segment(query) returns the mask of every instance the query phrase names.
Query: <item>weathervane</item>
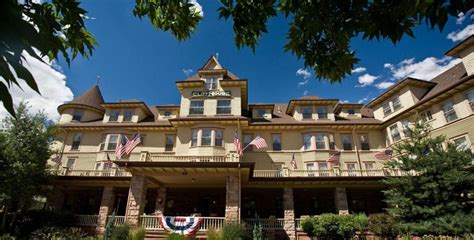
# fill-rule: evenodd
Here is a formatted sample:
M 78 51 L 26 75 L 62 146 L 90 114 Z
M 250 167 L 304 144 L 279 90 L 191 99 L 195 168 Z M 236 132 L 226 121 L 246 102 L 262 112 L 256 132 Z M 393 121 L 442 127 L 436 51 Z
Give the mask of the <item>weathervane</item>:
M 96 85 L 98 86 L 99 85 L 100 77 L 101 76 L 97 75 L 96 80 Z
M 215 56 L 215 57 L 218 61 L 219 53 L 216 53 Z

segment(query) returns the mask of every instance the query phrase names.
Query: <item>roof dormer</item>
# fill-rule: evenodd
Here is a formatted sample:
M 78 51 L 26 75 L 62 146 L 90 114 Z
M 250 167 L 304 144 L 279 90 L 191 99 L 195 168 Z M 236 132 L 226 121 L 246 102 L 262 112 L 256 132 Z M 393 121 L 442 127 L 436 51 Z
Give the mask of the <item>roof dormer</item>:
M 137 100 L 124 100 L 119 102 L 112 102 L 101 104 L 106 109 L 105 114 L 103 120 L 104 123 L 110 122 L 117 123 L 128 122 L 132 123 L 136 123 L 140 122 L 145 119 L 153 116 L 153 114 L 143 101 L 141 102 Z
M 317 96 L 306 96 L 299 99 L 294 99 L 289 101 L 288 107 L 286 111 L 287 114 L 293 116 L 294 119 L 299 120 L 335 120 L 335 118 L 333 110 L 337 103 L 338 103 L 338 99 L 323 99 Z
M 275 104 L 250 104 L 249 106 L 249 110 L 253 119 L 271 119 Z
M 353 103 L 338 103 L 334 109 L 334 113 L 338 116 L 340 117 L 349 119 L 350 118 L 362 118 L 362 112 L 363 104 Z

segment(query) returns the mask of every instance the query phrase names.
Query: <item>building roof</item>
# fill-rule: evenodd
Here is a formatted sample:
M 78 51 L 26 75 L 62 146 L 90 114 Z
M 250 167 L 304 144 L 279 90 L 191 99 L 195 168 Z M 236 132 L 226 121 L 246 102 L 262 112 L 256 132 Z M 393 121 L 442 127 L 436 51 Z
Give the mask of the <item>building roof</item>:
M 104 100 L 98 85 L 96 85 L 91 88 L 78 97 L 74 99 L 70 102 L 58 106 L 58 112 L 62 113 L 61 112 L 68 107 L 80 106 L 94 109 L 100 112 L 104 112 L 105 110 L 102 105 L 103 103 L 104 105 Z
M 460 57 L 459 54 L 465 49 L 470 46 L 474 45 L 474 34 L 472 34 L 472 35 L 462 41 L 444 53 L 446 54 L 444 55 L 456 57 Z

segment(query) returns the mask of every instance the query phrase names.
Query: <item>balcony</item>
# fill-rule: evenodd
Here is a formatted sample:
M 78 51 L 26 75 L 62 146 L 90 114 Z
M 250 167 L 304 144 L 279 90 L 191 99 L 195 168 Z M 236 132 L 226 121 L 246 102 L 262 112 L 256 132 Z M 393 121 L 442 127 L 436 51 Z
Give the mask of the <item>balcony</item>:
M 329 170 L 292 170 L 288 169 L 276 170 L 254 170 L 253 177 L 262 178 L 274 178 L 297 177 L 376 177 L 399 176 L 403 176 L 408 174 L 397 169 L 388 169 L 388 168 L 373 170 L 342 170 L 338 168 L 334 168 Z
M 202 156 L 196 155 L 195 156 L 191 155 L 182 155 L 162 154 L 158 154 L 146 152 L 140 152 L 140 161 L 163 162 L 214 162 L 218 163 L 229 162 L 239 162 L 239 157 L 237 154 L 217 155 Z
M 61 170 L 58 173 L 59 176 L 74 176 L 95 177 L 124 177 L 131 176 L 131 173 L 126 171 L 122 169 L 116 168 L 105 170 L 71 170 L 66 167 Z

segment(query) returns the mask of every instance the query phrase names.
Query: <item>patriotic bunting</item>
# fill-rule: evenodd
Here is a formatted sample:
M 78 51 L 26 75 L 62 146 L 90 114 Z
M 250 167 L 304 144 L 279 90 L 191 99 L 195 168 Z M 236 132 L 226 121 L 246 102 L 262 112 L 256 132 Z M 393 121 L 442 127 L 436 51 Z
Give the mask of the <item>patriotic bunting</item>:
M 192 235 L 198 231 L 200 225 L 202 220 L 200 217 L 190 216 L 192 217 L 181 217 L 175 216 L 177 217 L 165 216 L 160 216 L 159 219 L 160 223 L 166 231 L 182 235 L 188 236 Z

